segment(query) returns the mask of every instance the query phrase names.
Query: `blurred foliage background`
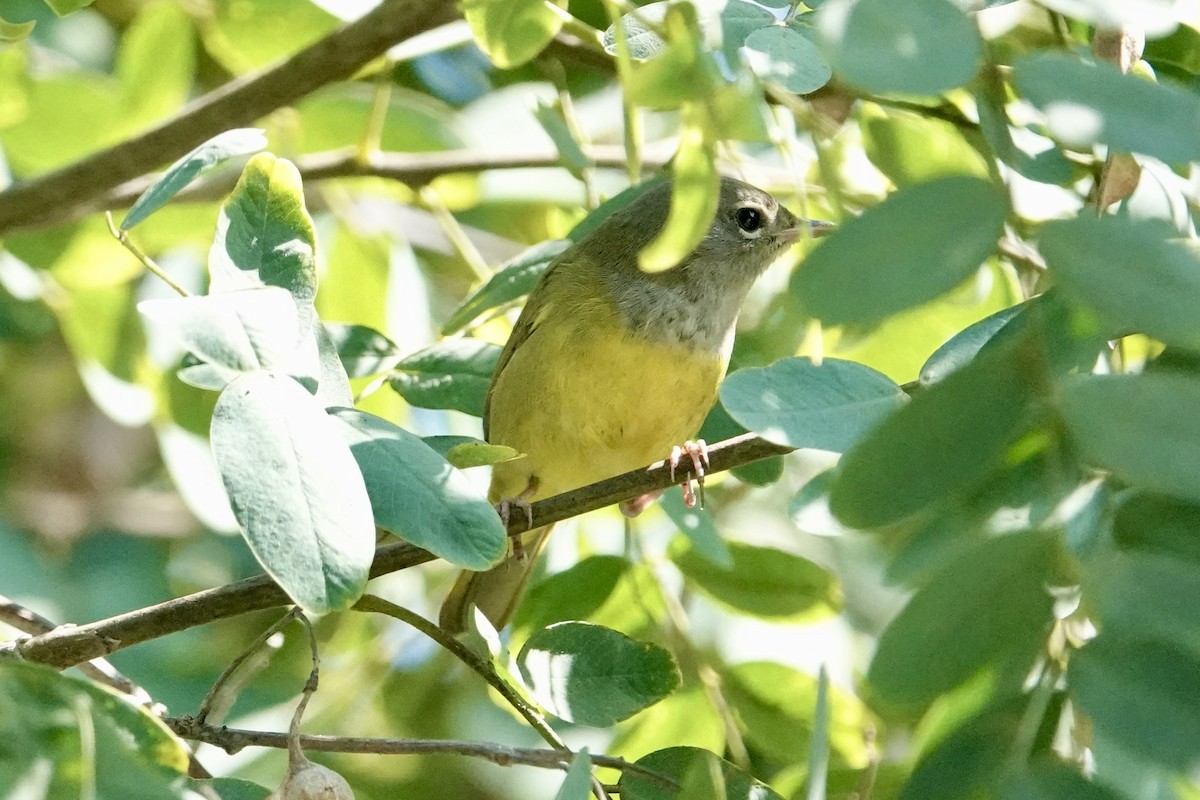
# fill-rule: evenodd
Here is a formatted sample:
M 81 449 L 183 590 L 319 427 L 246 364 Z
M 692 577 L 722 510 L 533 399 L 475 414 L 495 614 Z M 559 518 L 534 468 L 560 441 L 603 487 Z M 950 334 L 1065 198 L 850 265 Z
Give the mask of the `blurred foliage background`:
M 610 27 L 632 8 L 614 0 L 479 2 L 390 4 L 419 21 L 386 54 L 255 119 L 230 118 L 227 128 L 261 126 L 270 152 L 297 164 L 317 236 L 318 312 L 325 322 L 364 325 L 387 336 L 377 369 L 352 380 L 359 406 L 422 436 L 481 436 L 476 409 L 487 379 L 456 359 L 415 363 L 404 358 L 444 339 L 504 344 L 521 294 L 455 312 L 503 264 L 543 241 L 562 239 L 605 200 L 668 166 L 703 183 L 720 170 L 768 189 L 797 214 L 844 225 L 825 244 L 799 243 L 760 280 L 743 312 L 731 372 L 805 356 L 864 364 L 917 398 L 877 427 L 841 406 L 825 424 L 844 435 L 835 446 L 806 438 L 820 418 L 762 414 L 768 387 L 803 404 L 828 373 L 748 373 L 724 391 L 703 432 L 710 443 L 753 429 L 802 449 L 711 478 L 704 512 L 687 511 L 675 489 L 627 530 L 613 509 L 563 523 L 505 641 L 514 654 L 539 628 L 566 619 L 589 620 L 666 647 L 683 682 L 664 700 L 606 728 L 555 722 L 569 746 L 634 760 L 672 746 L 716 752 L 787 798 L 1200 797 L 1200 629 L 1196 624 L 1200 437 L 1195 324 L 1200 268 L 1194 249 L 1200 36 L 1185 3 L 1086 0 L 653 3 L 625 19 L 625 41 Z M 59 622 L 90 622 L 262 572 L 238 533 L 207 440 L 215 395 L 179 381 L 180 354 L 147 331 L 136 305 L 173 292 L 112 236 L 102 211 L 122 212 L 151 179 L 111 185 L 87 178 L 43 215 L 0 212 L 0 594 Z M 0 186 L 21 187 L 175 118 L 187 119 L 198 99 L 321 40 L 375 4 L 305 0 L 56 0 L 3 0 L 0 52 Z M 460 663 L 405 624 L 349 611 L 315 621 L 324 669 L 304 729 L 333 735 L 472 740 L 535 747 L 541 739 Z M 313 755 L 348 778 L 358 797 L 555 797 L 560 773 L 457 756 Z M 221 671 L 281 613 L 259 611 L 118 651 L 113 664 L 174 716 L 194 713 Z M 137 226 L 130 238 L 186 289 L 203 292 L 220 208 L 246 159 L 233 159 Z M 308 643 L 293 627 L 265 647 L 215 724 L 284 731 L 309 668 Z M 440 561 L 377 579 L 370 590 L 432 619 L 456 569 Z M 196 760 L 212 773 L 277 786 L 287 766 L 284 750 L 250 747 L 232 755 L 201 745 Z M 0 693 L 0 732 L 28 731 L 38 705 L 11 678 Z M 182 141 L 152 165 L 161 169 L 200 142 Z M 1138 382 L 1085 382 L 1097 372 Z M 229 784 L 222 797 L 263 796 Z M 486 468 L 466 472 L 484 490 Z

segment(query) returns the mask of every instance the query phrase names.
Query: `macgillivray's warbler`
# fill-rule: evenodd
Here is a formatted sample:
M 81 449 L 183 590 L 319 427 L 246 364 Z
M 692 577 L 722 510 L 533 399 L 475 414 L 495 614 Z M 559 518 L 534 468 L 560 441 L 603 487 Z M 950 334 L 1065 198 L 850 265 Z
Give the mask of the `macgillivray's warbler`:
M 801 221 L 765 192 L 737 180 L 722 178 L 717 213 L 703 241 L 675 267 L 658 273 L 641 270 L 637 255 L 657 236 L 667 219 L 671 198 L 670 181 L 650 188 L 556 258 L 531 293 L 502 352 L 485 400 L 484 429 L 486 441 L 514 448 L 526 456 L 494 465 L 488 498 L 494 503 L 529 503 L 638 468 L 661 459 L 696 433 L 714 402 L 730 356 L 737 316 L 753 282 L 801 232 Z M 473 604 L 499 629 L 506 625 L 551 528 L 528 531 L 506 561 L 485 572 L 463 572 L 443 604 L 439 623 L 452 633 L 464 630 Z M 697 446 L 688 441 L 688 453 L 698 462 Z M 626 510 L 644 507 L 635 500 Z

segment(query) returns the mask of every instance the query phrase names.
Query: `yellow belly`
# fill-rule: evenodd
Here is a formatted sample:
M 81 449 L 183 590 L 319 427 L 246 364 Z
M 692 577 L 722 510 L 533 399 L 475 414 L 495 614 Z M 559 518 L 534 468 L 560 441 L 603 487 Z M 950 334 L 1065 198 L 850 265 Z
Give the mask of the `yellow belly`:
M 535 500 L 583 486 L 667 457 L 672 447 L 694 437 L 712 405 L 728 362 L 728 345 L 717 352 L 700 351 L 683 346 L 652 342 L 621 330 L 614 315 L 605 314 L 584 324 L 542 324 L 515 352 L 492 387 L 488 440 L 513 447 L 527 457 L 495 467 L 490 494 L 494 502 L 520 495 L 533 483 L 526 499 Z

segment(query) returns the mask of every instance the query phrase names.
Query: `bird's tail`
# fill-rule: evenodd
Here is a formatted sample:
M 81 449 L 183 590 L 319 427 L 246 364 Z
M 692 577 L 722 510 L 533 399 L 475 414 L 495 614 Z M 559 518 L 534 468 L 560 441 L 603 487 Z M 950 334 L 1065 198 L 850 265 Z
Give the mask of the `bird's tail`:
M 441 627 L 451 633 L 461 633 L 467 629 L 472 606 L 479 608 L 498 631 L 502 629 L 510 619 L 553 526 L 544 526 L 521 535 L 519 551 L 511 554 L 499 565 L 483 572 L 465 571 L 459 575 L 453 587 L 441 606 L 439 621 Z

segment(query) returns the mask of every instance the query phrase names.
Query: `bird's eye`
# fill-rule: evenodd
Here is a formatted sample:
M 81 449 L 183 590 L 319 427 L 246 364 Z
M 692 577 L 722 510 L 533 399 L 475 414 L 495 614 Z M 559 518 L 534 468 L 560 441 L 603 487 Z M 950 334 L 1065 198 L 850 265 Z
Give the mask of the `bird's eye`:
M 758 234 L 765 221 L 765 215 L 759 208 L 752 206 L 745 206 L 738 209 L 735 214 L 735 219 L 736 223 L 741 230 L 747 234 Z

